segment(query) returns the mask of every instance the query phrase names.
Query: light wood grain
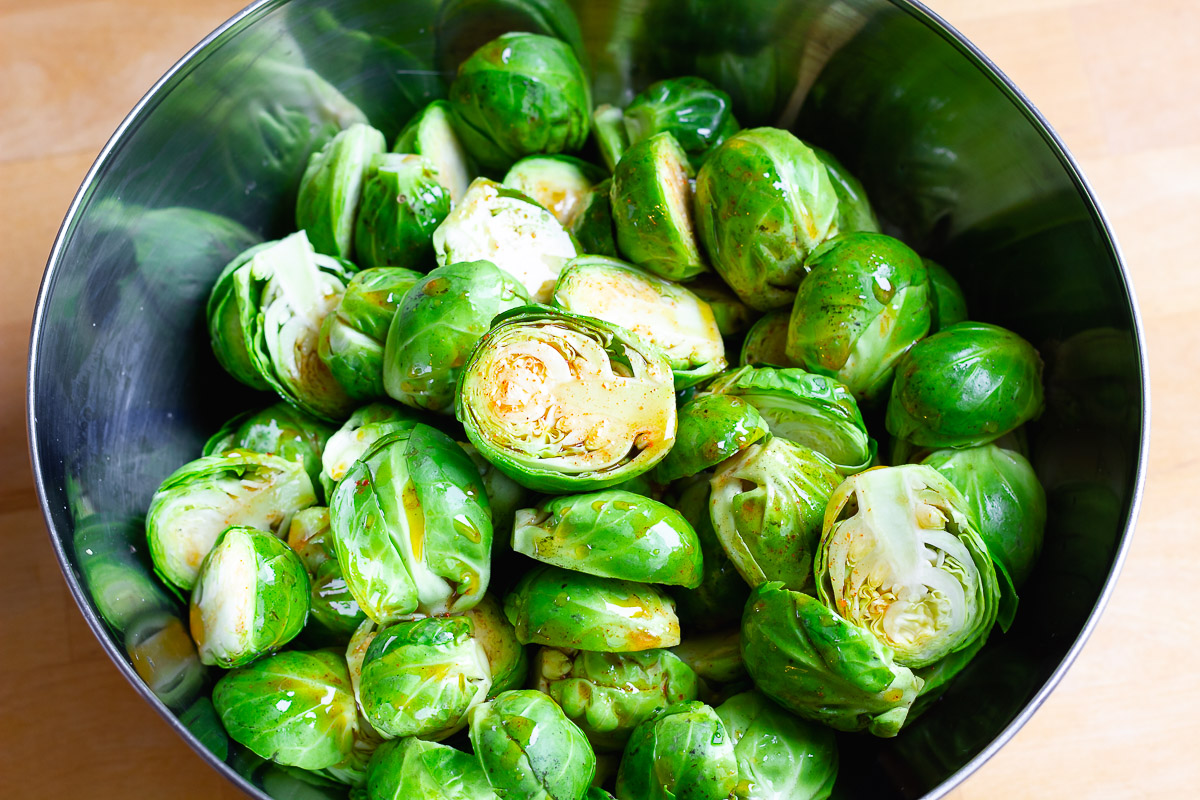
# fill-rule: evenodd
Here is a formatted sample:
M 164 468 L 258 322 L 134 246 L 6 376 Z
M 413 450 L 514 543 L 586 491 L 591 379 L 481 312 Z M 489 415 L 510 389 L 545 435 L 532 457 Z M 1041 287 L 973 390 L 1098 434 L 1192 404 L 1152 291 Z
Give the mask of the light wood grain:
M 938 0 L 927 3 L 981 47 L 1042 110 L 1075 153 L 1117 229 L 1139 297 L 1150 348 L 1154 419 L 1148 487 L 1134 544 L 1111 604 L 1078 662 L 1032 721 L 989 763 L 951 796 L 959 800 L 1030 798 L 1181 798 L 1200 792 L 1200 678 L 1200 620 L 1190 609 L 1200 558 L 1194 469 L 1200 462 L 1200 428 L 1191 421 L 1197 403 L 1200 318 L 1193 309 L 1200 294 L 1200 102 L 1200 4 L 1190 0 L 1007 0 Z M 232 798 L 238 795 L 185 746 L 118 675 L 86 627 L 66 591 L 36 506 L 26 452 L 23 394 L 29 324 L 37 285 L 58 224 L 93 158 L 128 109 L 179 56 L 241 6 L 241 0 L 3 0 L 0 7 L 0 241 L 4 242 L 6 289 L 0 296 L 0 521 L 10 562 L 0 586 L 0 791 L 3 797 L 125 797 Z

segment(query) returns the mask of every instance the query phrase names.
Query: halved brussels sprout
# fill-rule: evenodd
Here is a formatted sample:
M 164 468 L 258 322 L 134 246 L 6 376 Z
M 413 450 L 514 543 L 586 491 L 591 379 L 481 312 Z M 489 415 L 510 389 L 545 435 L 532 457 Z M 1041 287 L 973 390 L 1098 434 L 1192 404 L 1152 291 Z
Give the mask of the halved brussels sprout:
M 634 144 L 658 133 L 666 132 L 671 134 L 687 155 L 693 167 L 699 168 L 712 150 L 741 128 L 733 115 L 732 106 L 728 95 L 702 78 L 686 76 L 659 81 L 644 89 L 624 110 L 624 122 L 630 142 Z
M 366 405 L 353 412 L 341 428 L 328 439 L 322 454 L 322 466 L 321 481 L 326 497 L 331 499 L 336 485 L 370 446 L 385 434 L 412 428 L 419 422 L 419 417 L 412 411 L 387 403 L 378 402 Z
M 357 729 L 358 715 L 345 662 L 340 653 L 329 649 L 309 652 L 291 651 L 280 653 L 226 673 L 213 688 L 213 703 L 229 736 L 258 755 L 282 765 L 318 770 L 333 766 L 351 754 Z
M 719 706 L 716 711 L 732 739 L 738 767 L 739 785 L 733 796 L 739 800 L 824 800 L 831 794 L 838 770 L 838 747 L 832 731 L 797 718 L 785 712 L 756 690 L 734 696 Z
M 348 395 L 357 400 L 368 400 L 384 396 L 384 346 L 390 323 L 409 291 L 422 277 L 420 273 L 401 268 L 378 267 L 361 271 L 351 279 L 335 311 L 326 317 L 321 327 L 318 343 L 318 355 Z
M 242 666 L 281 647 L 295 637 L 304 627 L 309 610 L 309 578 L 301 558 L 273 534 L 243 526 L 232 526 L 221 534 L 202 563 L 190 601 L 190 629 L 202 663 L 229 668 Z
M 434 163 L 425 157 L 411 154 L 383 153 L 372 158 L 363 190 L 355 230 L 355 253 L 361 267 L 391 266 L 424 270 L 432 260 L 432 236 L 451 211 L 450 189 L 443 185 Z
M 582 800 L 591 782 L 595 769 L 595 756 L 584 734 L 546 694 L 532 690 L 513 690 L 501 694 L 494 700 L 475 707 L 470 714 L 470 740 L 476 756 L 494 790 L 501 797 L 537 800 Z
M 278 457 L 234 449 L 226 454 L 202 457 L 182 466 L 164 480 L 152 498 L 146 521 L 148 543 L 155 570 L 167 583 L 187 592 L 193 588 L 201 564 L 222 531 L 233 525 L 245 525 L 285 536 L 293 514 L 316 503 L 313 486 L 302 464 Z
M 502 181 L 502 185 L 516 190 L 531 198 L 553 214 L 560 224 L 569 230 L 582 208 L 593 186 L 605 179 L 604 171 L 590 163 L 574 157 L 562 155 L 535 155 L 521 159 L 510 168 Z
M 697 699 L 698 683 L 696 674 L 670 651 L 658 649 L 629 653 L 606 653 L 565 651 L 552 648 L 541 648 L 535 660 L 535 678 L 538 690 L 546 693 L 561 707 L 568 718 L 584 732 L 595 750 L 621 751 L 634 728 L 675 703 Z
M 379 746 L 368 767 L 367 780 L 367 799 L 372 800 L 499 800 L 488 783 L 486 775 L 475 757 L 449 746 L 413 737 L 383 743 Z
M 558 39 L 536 34 L 515 32 L 506 33 L 479 48 L 461 66 L 448 92 L 457 131 L 464 146 L 484 168 L 503 171 L 522 156 L 580 150 L 587 139 L 591 109 L 590 81 L 571 47 Z
M 469 442 L 457 442 L 476 466 L 487 495 L 492 517 L 494 545 L 510 546 L 510 536 L 517 510 L 528 505 L 529 491 L 499 470 L 490 462 Z
M 459 616 L 422 619 L 394 624 L 378 630 L 366 653 L 362 664 L 359 690 L 363 712 L 375 730 L 387 737 L 419 736 L 435 740 L 445 738 L 466 725 L 468 710 L 485 700 L 491 685 L 491 674 L 486 653 L 474 634 L 474 625 L 470 619 Z
M 890 434 L 918 445 L 934 447 L 965 447 L 988 443 L 1040 415 L 1043 407 L 1042 360 L 1031 344 L 1018 335 L 999 326 L 975 322 L 964 322 L 953 325 L 917 344 L 899 365 L 887 408 L 886 427 Z
M 738 782 L 738 767 L 732 740 L 719 716 L 710 706 L 696 700 L 671 706 L 658 716 L 639 725 L 631 736 L 619 769 L 616 785 L 616 797 L 620 800 L 723 800 L 732 796 Z
M 618 249 L 624 257 L 656 275 L 678 281 L 693 278 L 710 269 L 696 239 L 693 209 L 692 169 L 685 153 L 670 133 L 660 133 L 632 145 L 624 154 L 614 170 L 610 192 Z
M 475 448 L 504 473 L 528 488 L 540 491 L 577 492 L 611 487 L 653 468 L 667 453 L 675 441 L 676 413 L 672 374 L 664 354 L 626 330 L 599 320 L 543 308 L 529 307 L 502 314 L 472 353 L 461 374 L 455 412 Z
M 847 386 L 859 400 L 872 400 L 884 393 L 899 359 L 929 332 L 931 303 L 927 272 L 918 255 L 897 239 L 882 234 L 854 233 L 837 236 L 812 252 L 805 264 L 812 272 L 799 288 L 790 318 L 786 353 L 799 367 L 835 378 Z
M 735 624 L 739 620 L 749 592 L 749 588 L 728 557 L 714 529 L 709 509 L 710 489 L 709 475 L 701 475 L 683 489 L 675 505 L 696 531 L 703 558 L 703 578 L 699 586 L 692 588 L 672 588 L 670 592 L 676 602 L 677 613 L 685 629 L 692 631 L 708 631 Z
M 936 333 L 950 326 L 968 320 L 967 304 L 964 293 L 958 282 L 946 268 L 929 259 L 922 259 L 927 271 L 930 284 L 932 301 L 931 314 L 931 333 Z
M 629 135 L 625 126 L 623 109 L 607 104 L 601 104 L 595 108 L 592 114 L 592 129 L 598 148 L 609 171 L 613 172 L 630 145 Z
M 367 171 L 373 157 L 386 151 L 386 142 L 382 133 L 368 124 L 356 123 L 336 134 L 320 151 L 311 154 L 299 187 L 295 217 L 297 229 L 306 231 L 310 242 L 316 252 L 351 260 L 355 220 Z
M 876 445 L 869 435 L 855 399 L 845 386 L 828 377 L 795 369 L 764 367 L 744 367 L 719 376 L 704 389 L 709 393 L 738 397 L 755 407 L 773 435 L 808 447 L 829 458 L 844 475 L 866 469 L 875 457 Z
M 660 590 L 651 585 L 594 576 L 550 566 L 541 566 L 528 571 L 504 602 L 506 617 L 515 627 L 518 640 L 524 643 L 602 652 L 628 652 L 676 646 L 680 640 L 679 625 L 672 600 Z
M 829 459 L 807 447 L 776 437 L 770 437 L 723 463 L 714 474 L 711 483 L 710 515 L 717 535 L 737 570 L 752 588 L 768 581 L 782 581 L 788 588 L 803 592 L 811 585 L 813 559 L 820 537 L 822 520 L 826 506 L 842 479 Z
M 395 141 L 392 152 L 403 154 L 415 154 L 425 157 L 434 165 L 439 181 L 449 193 L 453 204 L 458 204 L 465 194 L 471 179 L 477 170 L 459 140 L 453 126 L 453 116 L 450 104 L 444 100 L 434 100 L 408 122 Z
M 529 295 L 514 277 L 486 260 L 450 264 L 436 268 L 414 286 L 391 321 L 383 356 L 382 383 L 390 397 L 414 408 L 447 413 L 453 410 L 457 380 L 470 352 L 489 327 L 492 319 L 502 312 L 529 303 Z
M 822 242 L 835 235 L 838 200 L 825 166 L 807 146 L 787 131 L 771 128 L 758 128 L 738 132 L 711 153 L 697 176 L 695 193 L 698 236 L 718 273 L 747 305 L 762 311 L 789 305 L 805 273 L 804 259 Z
M 1047 514 L 1046 494 L 1028 460 L 1016 452 L 990 444 L 961 450 L 940 450 L 926 457 L 921 463 L 934 468 L 948 479 L 965 496 L 978 524 L 978 531 L 993 558 L 1003 566 L 1017 589 L 1027 580 L 1041 551 Z
M 833 154 L 821 148 L 809 145 L 813 152 L 825 166 L 838 199 L 836 223 L 839 232 L 846 233 L 859 231 L 872 232 L 880 232 L 880 227 L 876 215 L 869 202 L 861 182 L 849 172 Z
M 245 450 L 277 456 L 286 460 L 301 463 L 315 487 L 319 485 L 323 450 L 334 431 L 331 425 L 286 403 L 279 402 L 257 412 L 237 416 L 225 423 L 221 430 L 207 441 L 202 452 L 203 456 L 221 455 L 234 450 Z
M 569 312 L 597 318 L 628 329 L 664 352 L 673 371 L 675 390 L 686 388 L 721 372 L 726 366 L 723 340 L 710 306 L 687 289 L 675 283 L 650 275 L 631 265 L 616 259 L 598 256 L 580 256 L 567 263 L 560 274 L 553 293 L 553 304 Z
M 616 243 L 611 201 L 611 179 L 606 179 L 594 185 L 582 199 L 580 207 L 569 228 L 571 234 L 575 237 L 582 254 L 616 257 L 618 253 Z
M 661 481 L 668 482 L 695 475 L 736 455 L 769 434 L 768 425 L 754 405 L 741 398 L 727 395 L 705 393 L 688 400 L 679 409 L 676 442 L 671 451 L 658 467 L 657 475 Z
M 872 469 L 846 479 L 829 501 L 815 567 L 818 597 L 851 623 L 867 629 L 893 651 L 896 663 L 913 668 L 926 666 L 987 636 L 997 616 L 1000 594 L 996 574 L 986 546 L 976 531 L 969 505 L 949 480 L 930 467 L 916 465 Z
M 474 624 L 474 637 L 483 648 L 489 663 L 491 678 L 491 687 L 487 695 L 490 700 L 503 691 L 519 688 L 525 684 L 529 669 L 529 660 L 524 646 L 518 641 L 515 630 L 504 614 L 501 604 L 489 592 L 477 605 L 463 613 Z
M 418 611 L 427 614 L 465 611 L 478 602 L 486 590 L 490 576 L 491 524 L 486 495 L 472 461 L 446 434 L 419 423 L 410 429 L 394 432 L 379 439 L 346 474 L 333 493 L 330 511 L 337 557 L 354 598 L 367 616 L 380 624 L 395 621 Z
M 783 310 L 773 310 L 756 321 L 745 337 L 738 364 L 745 366 L 763 366 L 792 367 L 797 366 L 786 353 L 787 331 L 791 312 Z
M 567 261 L 578 255 L 576 244 L 551 213 L 521 193 L 484 178 L 477 178 L 470 186 L 462 201 L 434 233 L 433 242 L 438 266 L 461 262 L 489 261 L 519 281 L 536 302 L 548 302 L 559 274 Z
M 846 620 L 809 595 L 785 589 L 780 582 L 762 584 L 752 594 L 744 613 L 742 625 L 742 652 L 746 668 L 760 691 L 793 713 L 843 731 L 865 730 L 883 738 L 897 735 L 924 682 L 910 670 L 894 662 L 892 651 L 869 631 Z
M 747 331 L 751 326 L 756 313 L 751 311 L 720 278 L 707 273 L 690 282 L 687 288 L 710 306 L 719 331 L 723 337 L 734 336 Z
M 611 489 L 593 493 L 549 498 L 536 507 L 517 511 L 512 540 L 513 550 L 542 562 L 593 575 L 631 581 L 697 587 L 701 581 L 703 572 L 701 549 L 695 532 L 680 513 L 663 504 L 630 492 Z

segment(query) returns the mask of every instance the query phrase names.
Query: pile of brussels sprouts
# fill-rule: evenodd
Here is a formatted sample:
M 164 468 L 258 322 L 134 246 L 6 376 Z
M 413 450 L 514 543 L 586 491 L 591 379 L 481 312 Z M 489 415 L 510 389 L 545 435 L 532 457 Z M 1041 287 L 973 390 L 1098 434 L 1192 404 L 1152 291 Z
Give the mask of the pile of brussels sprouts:
M 861 185 L 834 157 L 777 128 L 739 129 L 727 95 L 697 77 L 661 80 L 624 108 L 592 107 L 588 78 L 572 47 L 544 35 L 509 33 L 481 47 L 461 65 L 448 94 L 416 115 L 388 153 L 383 133 L 362 123 L 344 129 L 312 156 L 298 193 L 296 234 L 247 249 L 224 269 L 212 290 L 206 313 L 214 355 L 233 378 L 282 400 L 233 419 L 155 493 L 146 524 L 156 573 L 190 602 L 190 629 L 202 662 L 223 668 L 212 702 L 230 737 L 258 755 L 372 798 L 689 798 L 826 798 L 839 763 L 833 730 L 895 736 L 1016 612 L 1016 590 L 1033 569 L 1046 519 L 1043 491 L 1024 455 L 1023 424 L 1042 410 L 1041 359 L 1024 339 L 995 325 L 967 321 L 963 294 L 949 273 L 882 232 Z M 859 407 L 883 419 L 892 444 L 886 467 Z M 571 156 L 592 143 L 604 167 Z

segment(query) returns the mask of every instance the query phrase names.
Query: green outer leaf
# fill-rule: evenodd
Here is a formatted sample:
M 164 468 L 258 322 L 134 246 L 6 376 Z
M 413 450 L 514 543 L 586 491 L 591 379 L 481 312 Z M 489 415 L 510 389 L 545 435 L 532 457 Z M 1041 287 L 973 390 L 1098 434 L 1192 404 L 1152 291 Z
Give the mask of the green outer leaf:
M 825 166 L 838 199 L 838 211 L 836 221 L 839 232 L 846 233 L 859 231 L 872 232 L 880 232 L 879 222 L 860 181 L 846 170 L 833 154 L 823 149 L 810 145 L 813 152 Z
M 516 511 L 520 508 L 529 505 L 529 491 L 499 470 L 490 462 L 469 442 L 457 442 L 476 466 L 485 489 L 491 511 L 493 530 L 493 543 L 497 546 L 508 546 Z
M 674 504 L 696 531 L 703 558 L 704 573 L 702 582 L 695 588 L 673 587 L 670 591 L 676 602 L 678 615 L 685 629 L 692 633 L 717 629 L 738 623 L 750 589 L 728 557 L 713 527 L 709 510 L 710 484 L 709 475 L 701 475 L 683 490 Z M 688 641 L 693 641 L 695 637 L 689 636 Z
M 338 562 L 334 557 L 322 563 L 312 574 L 310 601 L 310 619 L 322 628 L 333 641 L 346 644 L 350 637 L 367 618 L 350 591 Z
M 318 151 L 311 155 L 299 187 L 295 216 L 297 229 L 305 230 L 315 250 L 326 255 L 349 259 L 353 257 L 352 249 L 355 218 L 369 164 L 373 156 L 386 151 L 386 142 L 382 133 L 369 125 L 356 123 L 338 133 Z
M 923 683 L 908 669 L 893 663 L 892 652 L 869 632 L 846 621 L 813 597 L 785 589 L 781 583 L 771 582 L 756 588 L 745 608 L 742 626 L 742 651 L 745 665 L 759 690 L 791 712 L 842 731 L 867 730 L 877 736 L 889 737 L 897 734 Z
M 936 333 L 950 326 L 968 320 L 968 313 L 966 299 L 962 289 L 958 282 L 946 268 L 929 259 L 922 259 L 928 274 L 933 302 L 931 308 L 931 333 Z
M 238 255 L 225 266 L 215 282 L 206 304 L 206 316 L 211 346 L 214 354 L 221 366 L 238 381 L 250 387 L 264 391 L 271 390 L 271 384 L 258 371 L 249 353 L 249 345 L 243 320 L 246 316 L 256 313 L 254 309 L 245 308 L 235 275 L 242 268 L 253 260 L 255 256 L 273 246 L 276 242 L 264 242 L 250 247 Z
M 711 707 L 697 700 L 673 705 L 655 718 L 643 723 L 633 732 L 621 763 L 616 781 L 616 797 L 620 800 L 722 800 L 731 796 L 738 782 L 738 767 L 732 741 L 721 719 Z
M 600 255 L 614 258 L 618 255 L 611 201 L 611 179 L 605 179 L 592 187 L 582 201 L 582 205 L 568 229 L 579 243 L 581 254 Z
M 626 151 L 630 147 L 629 135 L 624 123 L 624 113 L 622 109 L 608 104 L 601 104 L 592 111 L 592 132 L 598 148 L 609 171 L 613 172 Z
M 363 190 L 355 231 L 355 249 L 360 266 L 367 267 L 389 266 L 425 270 L 433 261 L 432 234 L 452 210 L 449 190 L 441 183 L 434 163 L 421 155 L 382 153 L 372 158 Z
M 387 742 L 379 746 L 370 763 L 367 777 L 368 795 L 371 800 L 497 800 L 477 759 L 473 756 L 451 747 L 417 738 L 411 737 Z
M 699 636 L 689 636 L 671 651 L 692 669 L 704 681 L 716 684 L 730 684 L 742 682 L 748 679 L 741 653 L 741 635 L 738 627 L 726 631 Z M 740 615 L 745 604 L 744 602 L 736 607 Z M 747 589 L 745 596 L 750 595 Z
M 453 113 L 450 104 L 444 100 L 436 100 L 430 103 L 408 122 L 397 138 L 392 149 L 393 153 L 423 155 L 433 163 L 438 174 L 438 180 L 450 193 L 452 204 L 460 202 L 467 189 L 472 177 L 478 173 L 478 169 L 464 149 L 454 129 Z
M 386 433 L 409 429 L 420 421 L 419 417 L 409 409 L 378 401 L 364 406 L 354 411 L 340 429 L 329 438 L 322 454 L 322 465 L 321 482 L 327 498 L 332 499 L 333 491 L 336 484 L 371 445 Z
M 711 151 L 741 128 L 733 115 L 730 96 L 702 78 L 687 76 L 659 81 L 649 86 L 636 96 L 624 112 L 624 123 L 632 144 L 662 132 L 671 133 L 687 155 L 693 167 L 700 168 Z
M 752 403 L 745 399 L 731 395 L 704 393 L 690 399 L 679 408 L 676 442 L 671 451 L 657 468 L 657 476 L 663 483 L 695 475 L 736 455 L 769 434 L 767 423 Z
M 598 576 L 633 581 L 694 587 L 699 585 L 703 572 L 700 544 L 691 526 L 679 512 L 659 502 L 630 492 L 611 489 L 593 493 L 549 498 L 534 509 L 521 509 L 517 513 L 512 540 L 513 550 L 542 562 Z
M 761 366 L 794 367 L 797 366 L 786 353 L 787 330 L 791 313 L 780 308 L 769 312 L 756 321 L 745 337 L 739 360 L 740 366 Z
M 678 620 L 674 612 L 673 601 L 660 590 L 651 585 L 598 577 L 550 566 L 539 566 L 529 571 L 506 597 L 504 604 L 505 615 L 515 628 L 518 640 L 525 644 L 536 644 L 603 652 L 627 652 L 675 646 L 680 642 Z
M 604 170 L 579 158 L 565 155 L 533 155 L 521 159 L 510 168 L 502 181 L 503 185 L 516 190 L 529 197 L 551 212 L 564 228 L 570 229 L 586 198 L 590 195 L 592 187 L 606 178 Z
M 463 614 L 474 623 L 474 636 L 486 652 L 492 678 L 492 685 L 486 698 L 492 699 L 503 691 L 519 688 L 525 685 L 529 670 L 529 659 L 525 648 L 517 638 L 515 630 L 505 616 L 501 604 L 489 592 L 473 607 Z

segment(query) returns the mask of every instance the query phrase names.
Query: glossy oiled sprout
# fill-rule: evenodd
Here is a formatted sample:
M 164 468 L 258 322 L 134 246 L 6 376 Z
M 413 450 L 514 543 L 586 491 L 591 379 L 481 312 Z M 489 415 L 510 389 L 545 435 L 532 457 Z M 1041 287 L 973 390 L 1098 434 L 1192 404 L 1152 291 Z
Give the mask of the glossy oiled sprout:
M 321 457 L 322 463 L 321 482 L 327 498 L 331 498 L 336 485 L 370 446 L 385 434 L 413 428 L 421 420 L 415 412 L 387 403 L 378 402 L 366 405 L 353 412 L 341 428 L 328 439 Z
M 385 743 L 378 748 L 369 765 L 366 784 L 368 800 L 497 800 L 478 761 L 474 756 L 446 745 L 411 737 Z
M 673 705 L 658 716 L 643 723 L 633 732 L 621 763 L 616 782 L 616 797 L 620 800 L 673 800 L 677 798 L 691 798 L 695 800 L 723 800 L 731 796 L 738 782 L 738 768 L 732 741 L 721 719 L 711 707 L 697 700 Z
M 383 134 L 369 125 L 357 123 L 337 133 L 322 149 L 311 156 L 299 187 L 295 218 L 297 229 L 305 231 L 316 252 L 348 259 L 353 259 L 354 225 L 366 175 L 373 156 L 384 153 L 386 144 Z
M 529 669 L 529 659 L 525 648 L 517 638 L 514 627 L 505 617 L 501 604 L 489 592 L 477 605 L 465 612 L 464 616 L 470 619 L 474 627 L 474 637 L 486 653 L 491 675 L 491 687 L 487 696 L 490 700 L 503 691 L 519 688 L 525 685 Z
M 574 157 L 561 155 L 525 157 L 513 165 L 503 179 L 503 185 L 516 190 L 533 199 L 549 211 L 565 228 L 570 229 L 576 217 L 582 209 L 593 186 L 605 179 L 605 173 L 598 167 Z
M 358 264 L 363 267 L 391 266 L 424 270 L 429 267 L 432 254 L 431 242 L 434 231 L 447 217 L 451 209 L 450 191 L 441 182 L 436 166 L 431 160 L 412 154 L 385 153 L 375 156 L 370 163 L 355 228 L 355 251 Z
M 696 396 L 682 404 L 679 410 L 679 421 L 675 446 L 657 469 L 657 477 L 665 483 L 695 475 L 736 455 L 769 434 L 767 424 L 753 405 L 738 397 L 705 393 Z
M 713 149 L 740 129 L 733 113 L 729 96 L 704 79 L 695 77 L 679 77 L 656 82 L 642 91 L 624 111 L 624 124 L 632 144 L 662 132 L 670 133 L 681 146 L 694 166 L 699 168 Z
M 429 104 L 410 121 L 398 136 L 393 148 L 394 153 L 422 155 L 435 166 L 439 181 L 449 192 L 453 204 L 460 202 L 466 191 L 472 176 L 476 173 L 474 165 L 462 146 L 453 128 L 452 113 L 449 103 L 443 100 L 438 100 Z

